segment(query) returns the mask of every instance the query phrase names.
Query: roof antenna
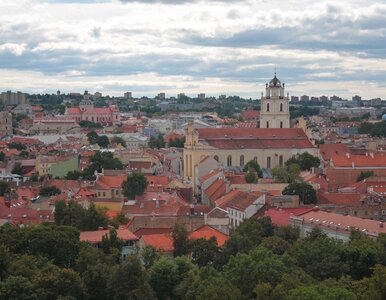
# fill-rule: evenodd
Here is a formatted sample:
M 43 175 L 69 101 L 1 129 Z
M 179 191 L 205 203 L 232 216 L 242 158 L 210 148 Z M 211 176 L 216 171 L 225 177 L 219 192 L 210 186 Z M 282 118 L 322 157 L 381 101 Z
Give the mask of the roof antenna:
M 276 78 L 276 63 L 274 66 L 274 74 Z

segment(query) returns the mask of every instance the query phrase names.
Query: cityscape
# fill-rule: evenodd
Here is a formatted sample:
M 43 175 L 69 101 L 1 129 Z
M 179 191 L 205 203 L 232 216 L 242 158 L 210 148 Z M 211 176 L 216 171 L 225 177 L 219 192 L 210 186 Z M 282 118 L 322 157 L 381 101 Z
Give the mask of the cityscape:
M 224 300 L 270 299 L 279 300 L 386 299 L 386 98 L 384 45 L 386 4 L 381 1 L 271 1 L 226 1 L 32 0 L 22 0 L 18 3 L 0 3 L 0 201 L 0 300 L 75 299 L 135 299 Z

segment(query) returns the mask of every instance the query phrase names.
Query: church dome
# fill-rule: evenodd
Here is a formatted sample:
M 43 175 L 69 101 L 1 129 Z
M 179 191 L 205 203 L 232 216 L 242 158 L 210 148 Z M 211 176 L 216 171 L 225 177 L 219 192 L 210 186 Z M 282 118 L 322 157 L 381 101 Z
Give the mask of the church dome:
M 269 82 L 269 86 L 272 87 L 281 87 L 281 83 L 279 79 L 276 77 L 276 73 L 275 72 L 274 78 Z

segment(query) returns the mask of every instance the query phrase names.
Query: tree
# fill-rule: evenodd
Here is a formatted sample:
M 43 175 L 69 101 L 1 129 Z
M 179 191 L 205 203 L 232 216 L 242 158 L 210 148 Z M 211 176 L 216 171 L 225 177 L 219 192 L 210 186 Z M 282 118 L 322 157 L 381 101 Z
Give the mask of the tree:
M 300 169 L 300 170 L 304 171 L 305 170 L 310 170 L 314 167 L 315 168 L 319 167 L 320 163 L 320 159 L 319 158 L 312 155 L 307 152 L 300 154 L 298 154 L 294 157 L 290 158 L 285 164 L 287 166 L 292 165 L 290 164 L 295 164 L 299 165 Z
M 282 192 L 283 195 L 298 195 L 300 200 L 303 204 L 312 204 L 316 203 L 316 192 L 312 186 L 310 184 L 306 183 L 290 183 Z
M 244 176 L 247 183 L 257 183 L 258 181 L 258 177 L 257 177 L 255 172 L 254 169 L 250 168 L 246 174 L 244 175 L 246 176 Z
M 174 228 L 172 233 L 173 243 L 173 253 L 174 257 L 182 256 L 188 254 L 190 250 L 190 245 L 186 228 L 182 225 L 176 224 Z
M 147 180 L 145 176 L 145 175 L 140 172 L 134 172 L 130 174 L 127 177 L 126 181 L 124 181 L 122 185 L 123 191 L 124 196 L 128 198 L 129 199 L 134 199 L 136 195 L 142 195 L 145 191 L 147 187 Z
M 0 283 L 0 300 L 35 300 L 39 299 L 36 289 L 30 280 L 24 277 L 20 276 L 9 276 L 5 281 Z
M 87 133 L 88 142 L 92 145 L 97 143 L 99 135 L 94 131 L 90 131 L 92 132 Z
M 11 262 L 11 255 L 8 248 L 3 245 L 0 244 L 0 283 L 4 278 L 6 273 Z
M 8 144 L 8 148 L 11 149 L 15 149 L 21 151 L 21 150 L 25 150 L 27 149 L 26 145 L 18 142 L 12 142 Z
M 107 148 L 109 146 L 110 142 L 107 136 L 105 135 L 100 135 L 102 136 L 98 136 L 97 140 L 97 144 L 101 147 L 103 148 Z
M 359 175 L 357 177 L 356 181 L 359 182 L 367 178 L 374 176 L 374 171 L 361 171 Z
M 82 176 L 82 172 L 78 171 L 79 170 L 75 170 L 73 171 L 69 171 L 64 178 L 64 179 L 69 180 L 77 180 L 81 178 Z
M 160 257 L 155 248 L 151 246 L 145 246 L 142 250 L 141 255 L 144 265 L 147 269 L 151 267 L 159 258 Z
M 39 195 L 43 196 L 47 196 L 48 197 L 56 195 L 61 194 L 61 190 L 55 186 L 47 186 L 49 187 L 44 187 L 40 189 Z
M 2 163 L 5 159 L 5 154 L 2 152 L 0 152 L 0 161 L 2 161 Z
M 174 290 L 179 283 L 179 279 L 177 267 L 175 263 L 171 259 L 162 257 L 157 261 L 154 264 L 150 269 L 150 273 L 149 282 L 159 300 L 170 299 L 174 299 Z
M 218 248 L 216 239 L 213 237 L 208 240 L 204 239 L 199 239 L 193 240 L 191 243 L 192 255 L 192 262 L 196 264 L 200 267 L 208 266 L 209 265 L 213 265 L 216 260 L 219 253 L 219 248 Z
M 182 148 L 184 148 L 185 141 L 185 137 L 181 137 L 183 138 L 176 138 L 172 140 L 169 141 L 169 147 Z
M 16 174 L 22 176 L 23 174 L 23 169 L 22 171 L 21 163 L 15 163 L 14 167 L 11 172 L 12 174 Z
M 126 141 L 122 138 L 118 136 L 115 136 L 110 139 L 110 143 L 113 144 L 119 145 L 119 144 L 124 147 L 126 148 L 127 146 Z
M 148 144 L 149 148 L 158 149 L 163 148 L 165 147 L 165 143 L 163 137 L 163 135 L 158 135 L 158 137 L 155 137 L 151 136 L 149 141 Z
M 117 228 L 121 225 L 126 225 L 129 221 L 129 217 L 128 219 L 122 211 L 112 219 L 109 222 L 110 225 L 116 228 Z
M 243 172 L 249 172 L 250 170 L 251 169 L 255 171 L 259 179 L 263 177 L 263 174 L 261 168 L 257 162 L 258 161 L 252 160 L 248 162 L 247 163 L 243 168 Z
M 291 164 L 283 167 L 276 167 L 272 169 L 272 174 L 276 181 L 282 183 L 292 183 L 296 182 L 300 180 L 299 173 L 300 173 L 300 169 L 299 165 L 295 164 Z
M 9 193 L 11 190 L 9 182 L 4 181 L 0 181 L 0 196 L 4 196 L 4 195 Z

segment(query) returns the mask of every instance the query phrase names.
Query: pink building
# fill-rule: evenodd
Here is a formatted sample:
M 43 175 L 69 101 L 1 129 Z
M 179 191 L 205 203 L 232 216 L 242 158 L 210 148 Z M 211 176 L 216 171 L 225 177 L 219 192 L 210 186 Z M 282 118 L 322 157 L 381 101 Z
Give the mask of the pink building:
M 73 117 L 78 123 L 81 121 L 89 121 L 100 124 L 105 125 L 116 125 L 120 123 L 120 119 L 119 110 L 115 105 L 113 105 L 107 108 L 95 108 L 93 102 L 89 99 L 89 95 L 86 90 L 84 95 L 84 99 L 80 102 L 79 107 L 74 107 L 66 109 L 65 115 Z

